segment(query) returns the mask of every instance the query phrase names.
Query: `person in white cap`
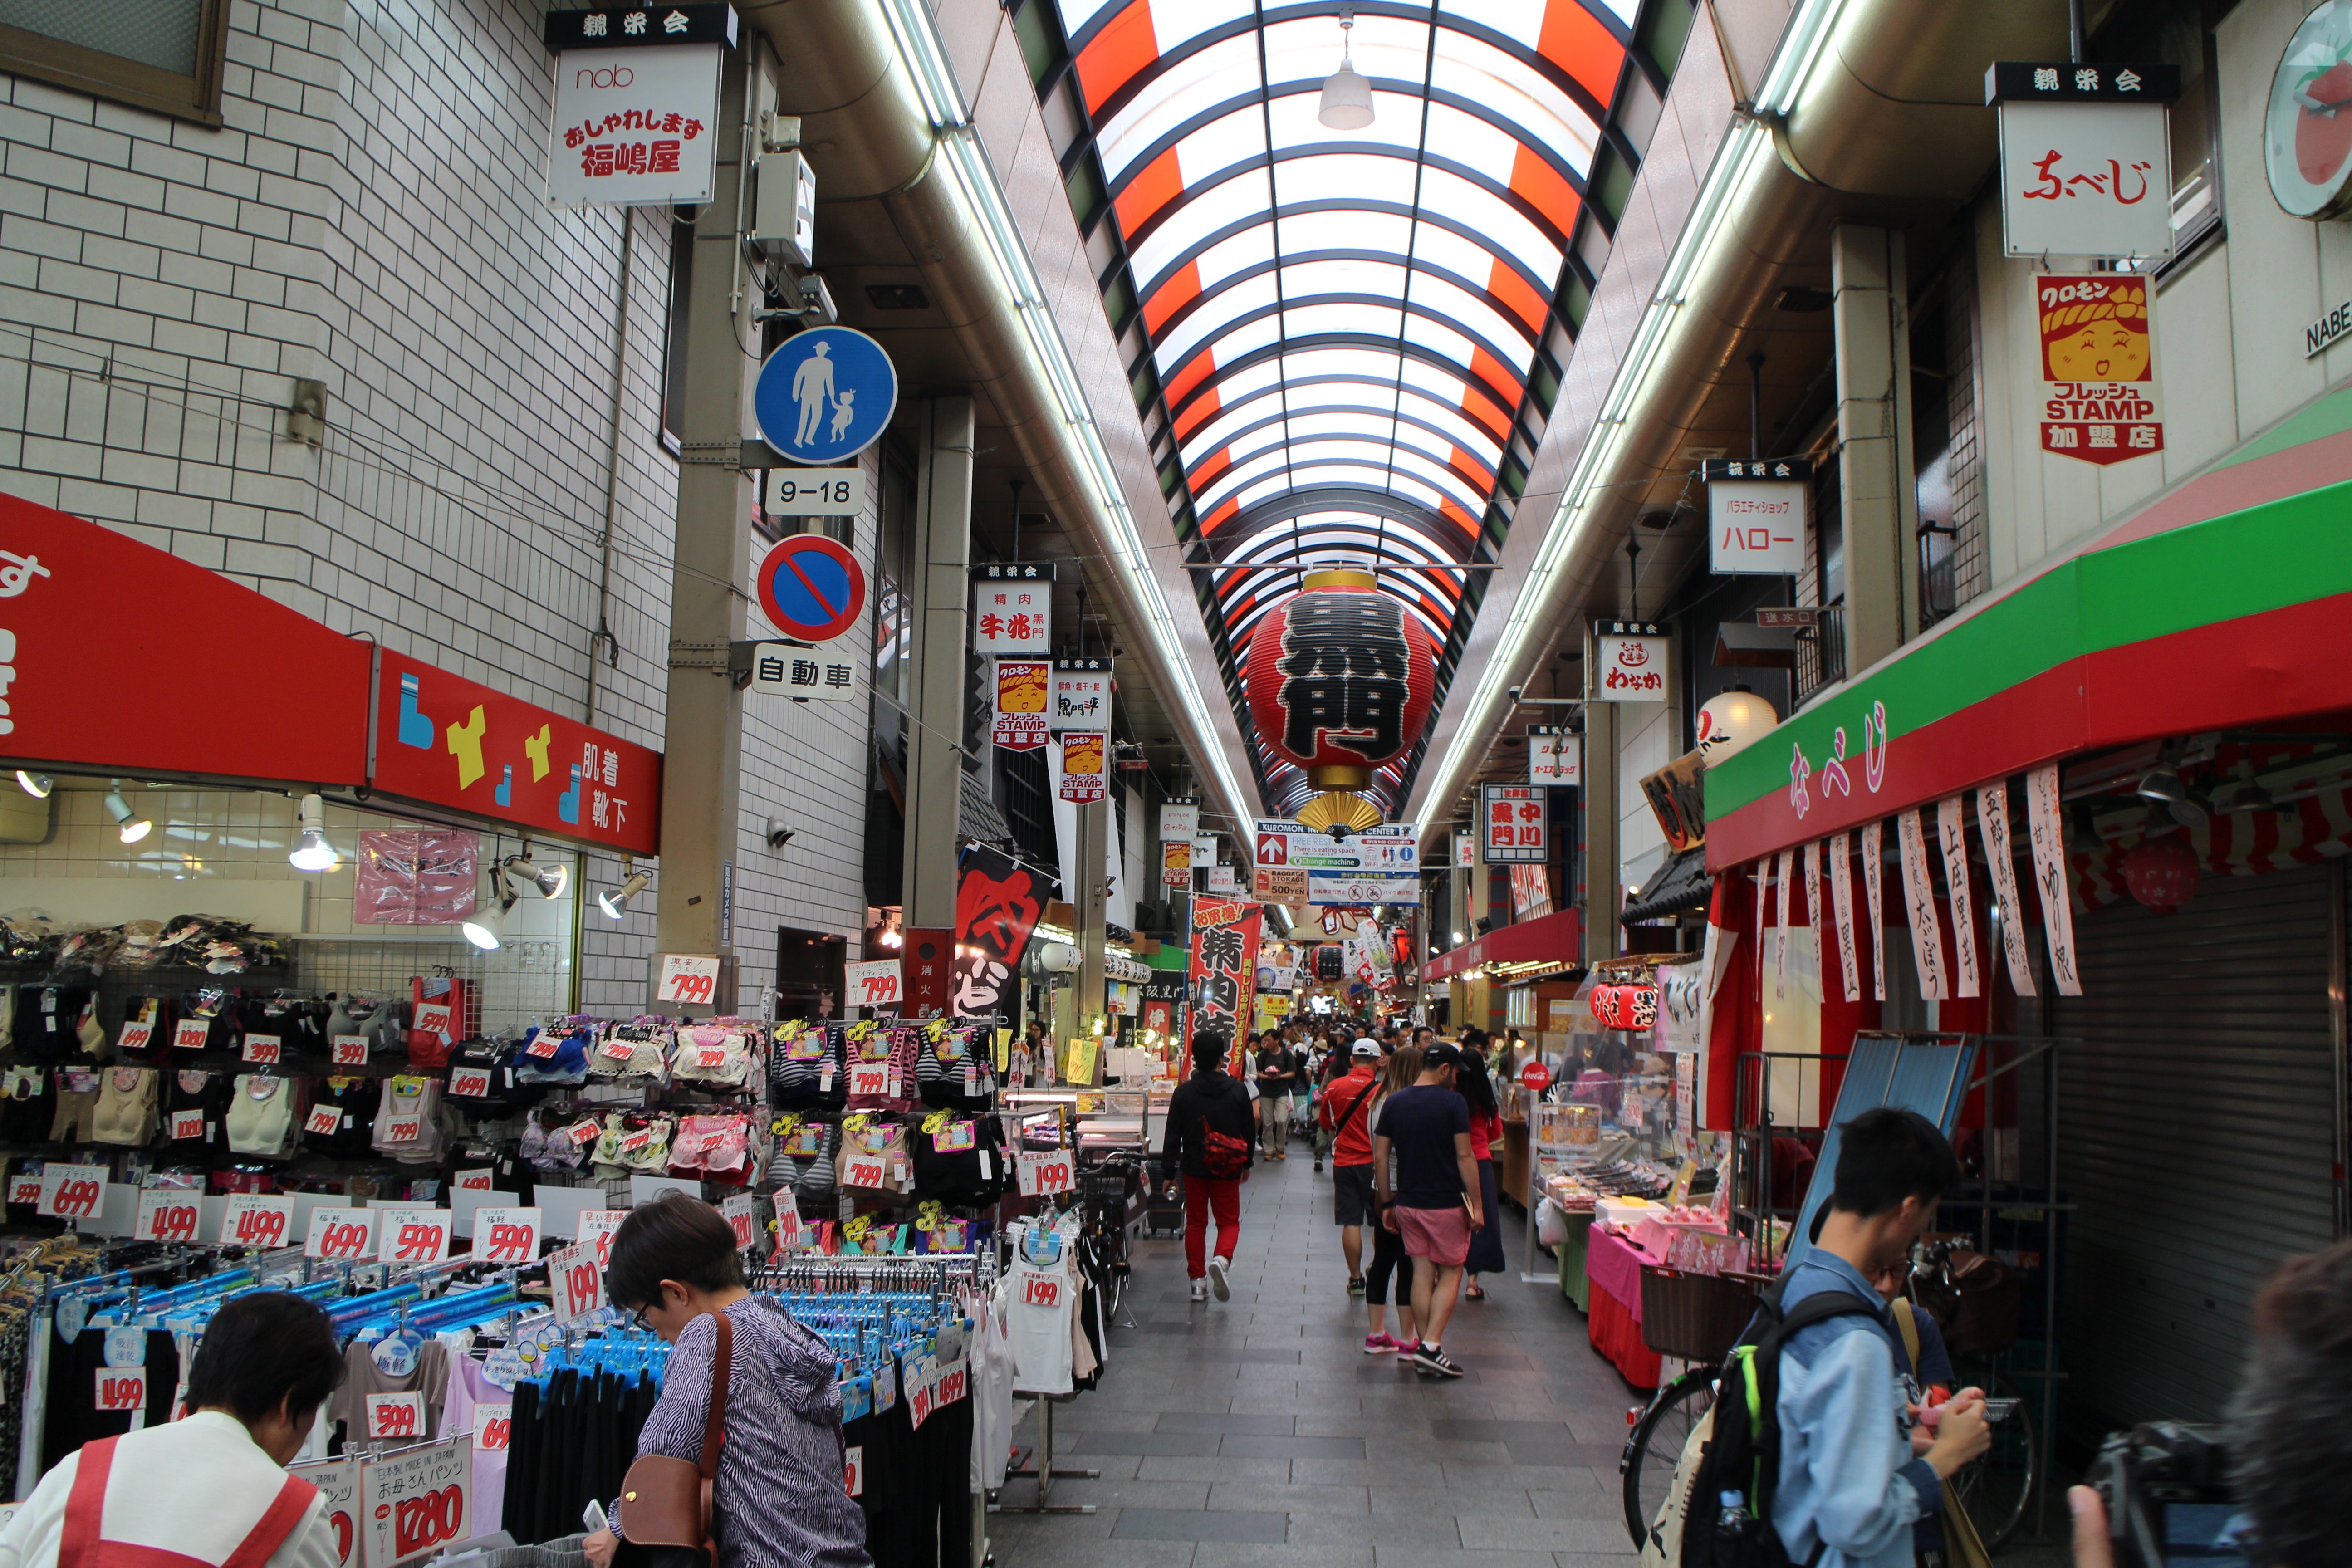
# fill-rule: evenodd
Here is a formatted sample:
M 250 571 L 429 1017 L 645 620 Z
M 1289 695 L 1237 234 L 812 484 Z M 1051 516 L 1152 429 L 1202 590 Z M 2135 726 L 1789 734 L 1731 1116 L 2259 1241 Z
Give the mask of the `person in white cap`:
M 1350 1071 L 1327 1085 L 1318 1108 L 1318 1121 L 1333 1134 L 1334 1222 L 1341 1227 L 1342 1246 L 1348 1267 L 1348 1293 L 1355 1296 L 1365 1289 L 1362 1264 L 1362 1226 L 1375 1219 L 1372 1200 L 1374 1186 L 1373 1153 L 1367 1109 L 1379 1082 L 1380 1049 L 1373 1040 L 1360 1036 L 1349 1049 Z

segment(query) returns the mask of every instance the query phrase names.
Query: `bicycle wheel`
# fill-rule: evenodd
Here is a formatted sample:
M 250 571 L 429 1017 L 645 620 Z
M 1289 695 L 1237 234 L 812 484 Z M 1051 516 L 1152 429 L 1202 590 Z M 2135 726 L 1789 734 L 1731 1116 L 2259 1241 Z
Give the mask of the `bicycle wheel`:
M 1633 1429 L 1620 1460 L 1625 1522 L 1636 1551 L 1646 1543 L 1651 1524 L 1665 1502 L 1675 1469 L 1694 1427 L 1712 1410 L 1717 1369 L 1710 1365 L 1692 1368 L 1660 1390 Z
M 1953 1490 L 1974 1524 L 1988 1552 L 1996 1551 L 2017 1531 L 2032 1497 L 2039 1472 L 2039 1440 L 2028 1404 L 2015 1385 L 2000 1373 L 1984 1369 L 1969 1379 L 1985 1389 L 1989 1396 L 2020 1399 L 2011 1416 L 1990 1426 L 1991 1445 L 1986 1455 L 1961 1468 L 1952 1479 Z

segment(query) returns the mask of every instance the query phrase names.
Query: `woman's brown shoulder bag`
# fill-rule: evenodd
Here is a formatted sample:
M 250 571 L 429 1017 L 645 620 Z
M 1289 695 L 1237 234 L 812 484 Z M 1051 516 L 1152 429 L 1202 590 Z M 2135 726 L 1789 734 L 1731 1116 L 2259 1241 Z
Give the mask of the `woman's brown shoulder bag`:
M 725 1312 L 715 1313 L 717 1342 L 708 1415 L 699 1463 L 657 1455 L 642 1456 L 633 1462 L 624 1479 L 622 1525 L 630 1546 L 647 1549 L 679 1549 L 700 1553 L 707 1563 L 717 1562 L 717 1547 L 713 1534 L 712 1492 L 725 1436 L 724 1424 L 731 1362 L 732 1325 Z

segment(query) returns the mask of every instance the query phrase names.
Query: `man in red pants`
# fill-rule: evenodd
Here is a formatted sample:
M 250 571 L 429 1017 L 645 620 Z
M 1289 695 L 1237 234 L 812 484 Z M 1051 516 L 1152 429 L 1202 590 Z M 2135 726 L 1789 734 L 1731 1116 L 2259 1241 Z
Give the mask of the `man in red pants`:
M 1224 1070 L 1228 1042 L 1220 1035 L 1204 1030 L 1192 1037 L 1192 1076 L 1171 1095 L 1160 1154 L 1162 1179 L 1172 1192 L 1180 1170 L 1183 1178 L 1187 1213 L 1185 1240 L 1192 1300 L 1204 1300 L 1212 1288 L 1220 1301 L 1229 1299 L 1227 1270 L 1238 1236 L 1239 1186 L 1252 1166 L 1254 1118 L 1247 1088 Z M 1214 1257 L 1207 1257 L 1207 1226 L 1213 1215 L 1217 1228 Z

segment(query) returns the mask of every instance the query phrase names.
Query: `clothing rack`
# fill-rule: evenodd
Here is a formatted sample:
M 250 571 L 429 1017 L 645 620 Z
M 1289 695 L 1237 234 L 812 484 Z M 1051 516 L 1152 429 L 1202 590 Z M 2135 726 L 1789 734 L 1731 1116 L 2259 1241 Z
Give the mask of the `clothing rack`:
M 966 1285 L 982 1289 L 992 1288 L 997 1271 L 992 1246 L 984 1252 L 874 1257 L 853 1255 L 832 1257 L 801 1255 L 769 1261 L 755 1271 L 751 1288 L 768 1292 L 835 1293 L 911 1292 L 946 1293 L 952 1286 Z

